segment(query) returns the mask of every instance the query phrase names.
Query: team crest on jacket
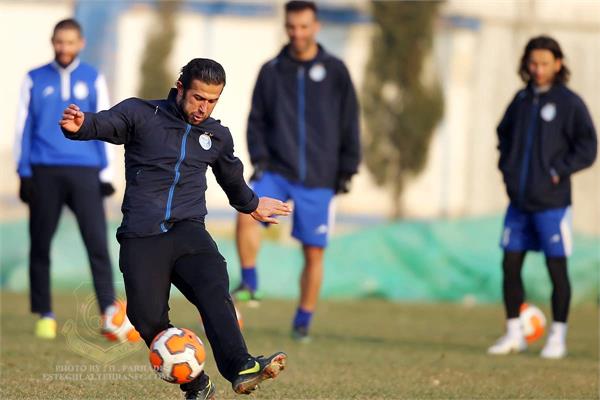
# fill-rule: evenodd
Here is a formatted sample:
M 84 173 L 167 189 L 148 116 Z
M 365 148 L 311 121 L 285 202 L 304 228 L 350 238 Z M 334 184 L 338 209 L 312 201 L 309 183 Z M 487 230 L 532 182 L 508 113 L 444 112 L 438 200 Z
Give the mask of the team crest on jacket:
M 205 133 L 199 136 L 199 143 L 201 147 L 205 150 L 209 150 L 210 149 L 212 145 L 212 141 L 210 137 L 212 135 L 209 133 Z
M 549 122 L 553 120 L 555 118 L 556 114 L 556 105 L 553 103 L 547 103 L 543 108 L 542 106 L 541 113 L 540 111 L 541 116 L 544 121 Z
M 319 82 L 326 78 L 326 70 L 322 63 L 317 63 L 313 65 L 309 71 L 309 75 L 312 80 L 316 82 Z
M 89 91 L 88 87 L 85 82 L 81 81 L 77 81 L 79 82 L 76 82 L 73 88 L 73 93 L 75 98 L 82 100 L 88 97 Z

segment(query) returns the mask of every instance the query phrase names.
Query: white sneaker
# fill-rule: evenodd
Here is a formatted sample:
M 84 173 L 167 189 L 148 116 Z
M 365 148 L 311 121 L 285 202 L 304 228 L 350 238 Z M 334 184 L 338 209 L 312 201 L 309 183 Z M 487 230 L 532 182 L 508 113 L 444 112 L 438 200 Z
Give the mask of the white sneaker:
M 506 355 L 512 353 L 517 353 L 525 351 L 527 347 L 526 341 L 524 337 L 504 335 L 497 340 L 495 344 L 488 348 L 488 354 L 497 355 Z
M 567 353 L 566 345 L 563 341 L 557 340 L 553 340 L 549 339 L 540 354 L 542 358 L 551 359 L 560 359 L 565 357 Z

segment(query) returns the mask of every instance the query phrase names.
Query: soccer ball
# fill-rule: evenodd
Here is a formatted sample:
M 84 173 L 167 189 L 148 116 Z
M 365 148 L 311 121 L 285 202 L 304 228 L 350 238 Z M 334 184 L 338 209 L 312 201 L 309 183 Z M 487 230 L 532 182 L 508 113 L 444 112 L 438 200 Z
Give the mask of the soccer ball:
M 126 302 L 119 300 L 117 300 L 105 310 L 105 312 L 102 317 L 102 334 L 108 339 L 112 341 L 125 342 L 138 342 L 141 338 L 139 334 L 129 320 L 126 314 Z
M 545 333 L 546 319 L 542 311 L 537 307 L 531 304 L 523 303 L 520 308 L 520 313 L 519 317 L 527 343 L 533 343 L 542 337 Z
M 176 384 L 188 383 L 197 377 L 203 370 L 206 355 L 203 343 L 191 330 L 173 327 L 159 333 L 154 339 L 151 344 L 149 358 L 152 367 L 162 379 L 168 382 Z

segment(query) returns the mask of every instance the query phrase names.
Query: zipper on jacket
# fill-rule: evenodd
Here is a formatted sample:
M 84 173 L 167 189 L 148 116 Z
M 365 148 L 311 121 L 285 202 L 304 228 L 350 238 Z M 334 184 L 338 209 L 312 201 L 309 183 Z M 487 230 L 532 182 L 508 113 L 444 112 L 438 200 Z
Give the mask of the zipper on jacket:
M 166 207 L 165 216 L 163 221 L 160 226 L 162 231 L 167 233 L 168 229 L 165 224 L 169 219 L 171 215 L 171 209 L 172 203 L 175 187 L 179 181 L 180 175 L 179 169 L 182 163 L 185 158 L 186 152 L 186 146 L 187 138 L 191 128 L 191 124 L 187 124 L 185 132 L 182 139 L 179 158 L 175 166 L 174 171 L 175 172 L 174 177 L 173 183 L 170 187 Z
M 305 106 L 305 67 L 299 66 L 297 74 L 297 93 L 298 99 L 297 110 L 298 132 L 298 138 L 299 176 L 300 182 L 304 182 L 306 178 L 306 135 Z
M 526 186 L 529 170 L 533 145 L 533 140 L 535 135 L 538 122 L 539 96 L 536 94 L 533 100 L 533 105 L 530 117 L 530 119 L 526 136 L 526 140 L 521 167 L 519 183 L 519 206 L 522 207 L 524 199 Z

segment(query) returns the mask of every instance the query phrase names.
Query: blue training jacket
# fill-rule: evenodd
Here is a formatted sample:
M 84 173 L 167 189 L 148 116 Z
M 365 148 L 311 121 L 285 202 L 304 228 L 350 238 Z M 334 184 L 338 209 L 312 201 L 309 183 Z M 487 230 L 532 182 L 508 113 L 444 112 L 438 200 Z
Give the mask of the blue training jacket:
M 287 178 L 308 187 L 326 187 L 335 188 L 339 176 L 351 176 L 357 172 L 360 159 L 359 109 L 356 94 L 347 69 L 342 61 L 325 51 L 321 46 L 315 59 L 305 62 L 296 61 L 289 54 L 289 46 L 285 46 L 276 58 L 262 65 L 252 97 L 252 108 L 249 116 L 247 132 L 248 147 L 252 163 L 281 174 Z
M 104 78 L 91 66 L 76 59 L 64 69 L 54 61 L 41 67 L 31 70 L 27 75 L 22 85 L 17 121 L 15 151 L 18 175 L 23 178 L 32 176 L 32 166 L 70 166 L 93 167 L 101 169 L 101 179 L 106 182 L 111 178 L 109 169 L 105 144 L 99 141 L 77 142 L 66 139 L 62 133 L 58 123 L 65 108 L 71 103 L 75 103 L 84 111 L 100 111 L 109 107 L 108 93 Z
M 203 222 L 207 213 L 205 195 L 207 187 L 206 172 L 210 166 L 219 184 L 225 192 L 232 206 L 239 212 L 250 213 L 257 209 L 259 199 L 243 180 L 243 164 L 234 154 L 234 144 L 230 131 L 217 120 L 210 118 L 195 127 L 187 123 L 176 101 L 177 90 L 172 88 L 167 99 L 159 100 L 127 99 L 106 111 L 98 113 L 85 113 L 84 125 L 74 134 L 63 132 L 70 140 L 85 141 L 94 139 L 116 144 L 123 144 L 125 148 L 125 169 L 126 187 L 122 206 L 123 220 L 117 231 L 117 238 L 142 237 L 157 235 L 166 232 L 176 223 L 182 221 L 192 221 Z

